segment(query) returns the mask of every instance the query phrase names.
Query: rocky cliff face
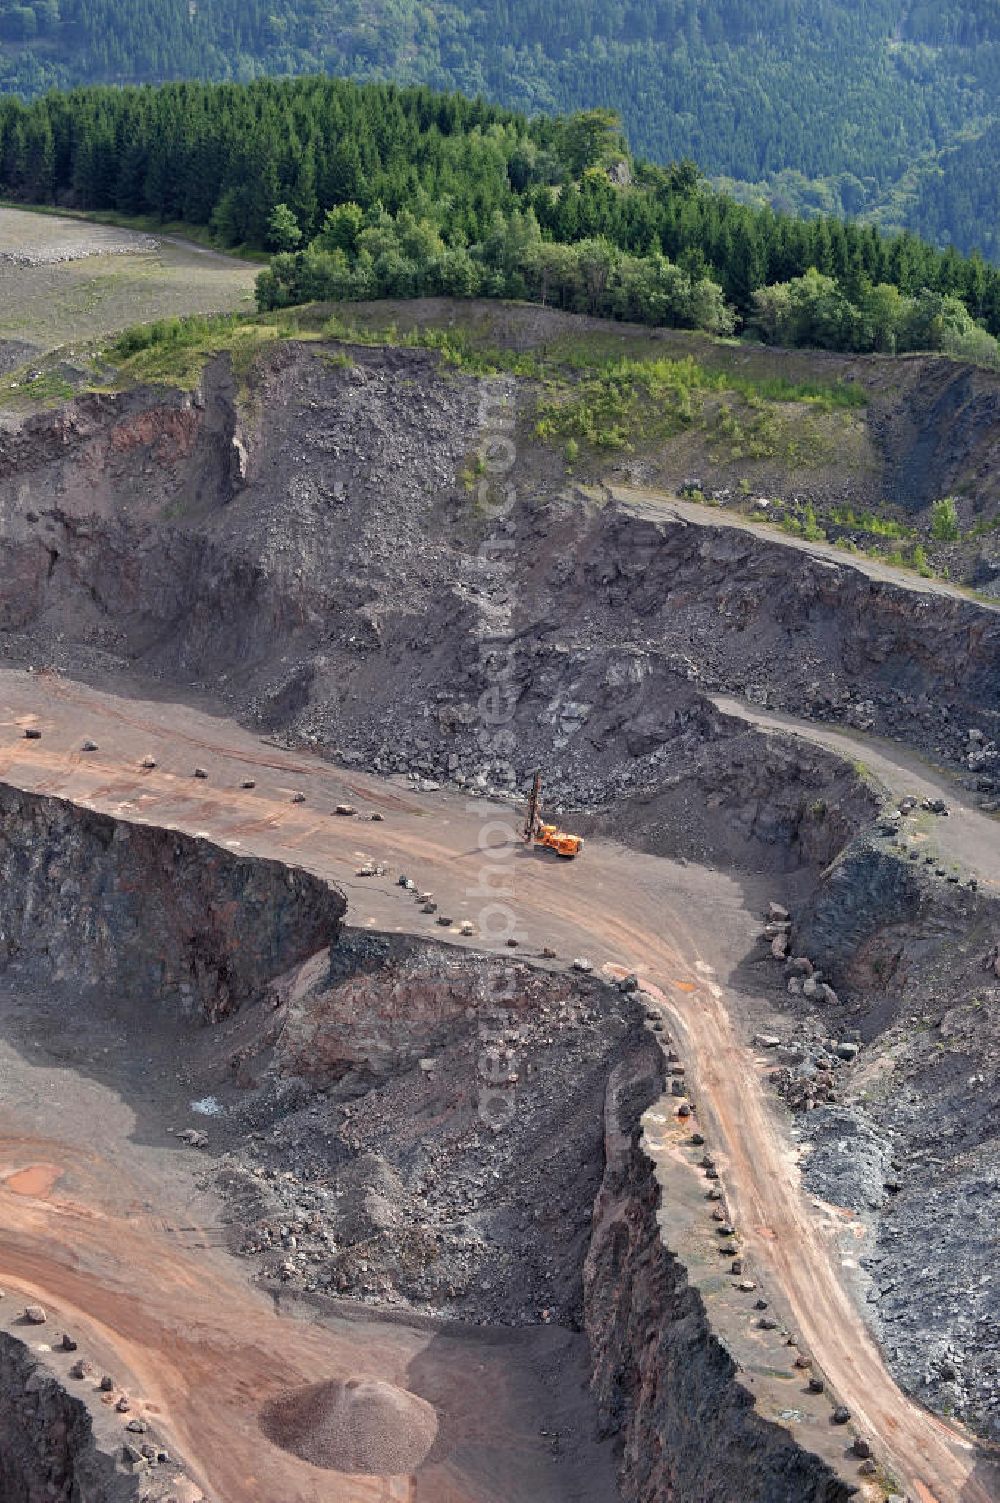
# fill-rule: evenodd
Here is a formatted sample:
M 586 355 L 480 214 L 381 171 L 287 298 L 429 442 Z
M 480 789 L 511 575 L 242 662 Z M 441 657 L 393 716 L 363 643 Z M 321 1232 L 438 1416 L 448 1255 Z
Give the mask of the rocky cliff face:
M 915 816 L 882 821 L 850 842 L 796 914 L 791 953 L 810 957 L 836 985 L 842 1001 L 797 1024 L 792 1044 L 852 1028 L 861 1053 L 839 1077 L 839 1102 L 810 1111 L 802 1120 L 805 1184 L 813 1193 L 856 1214 L 851 1254 L 868 1317 L 900 1386 L 934 1409 L 957 1416 L 980 1435 L 1000 1440 L 1000 1387 L 996 1356 L 1000 1346 L 1000 1322 L 993 1297 L 994 1229 L 1000 1212 L 1000 1173 L 997 1169 L 997 1123 L 1000 1118 L 1000 948 L 1000 906 L 992 892 L 907 851 Z M 802 1085 L 814 1071 L 807 1050 L 789 1056 L 806 1060 L 790 1074 Z M 983 1460 L 984 1485 L 997 1488 L 999 1477 Z M 790 1012 L 803 1012 L 802 996 L 785 999 Z
M 25 1344 L 10 1332 L 0 1332 L 0 1498 L 6 1503 L 136 1503 L 140 1490 L 138 1482 L 116 1468 L 114 1456 L 100 1449 L 95 1439 L 91 1418 L 84 1404 L 72 1396 L 42 1365 Z
M 1000 394 L 994 372 L 939 358 L 902 361 L 901 379 L 885 381 L 890 400 L 878 402 L 871 416 L 872 434 L 885 463 L 888 495 L 910 511 L 920 510 L 942 496 L 956 493 L 976 496 L 980 504 L 996 504 L 1000 447 Z
M 249 1147 L 236 1153 L 229 1188 L 237 1197 L 242 1250 L 263 1256 L 265 1269 L 287 1287 L 372 1299 L 481 1324 L 535 1325 L 541 1320 L 579 1328 L 580 1276 L 592 1205 L 602 1173 L 602 1098 L 608 1072 L 641 1034 L 635 1002 L 595 979 L 462 952 L 436 943 L 347 931 L 329 966 L 307 966 L 265 1015 L 269 1038 L 240 1053 L 241 1077 L 259 1088 L 243 1107 Z M 288 1253 L 288 1227 L 295 1227 L 295 1249 Z
M 660 1193 L 651 1163 L 641 1146 L 641 1116 L 663 1091 L 664 1073 L 660 1048 L 652 1043 L 642 1054 L 620 1064 L 608 1081 L 605 1118 L 605 1173 L 594 1211 L 592 1238 L 584 1272 L 585 1319 L 593 1360 L 592 1386 L 606 1433 L 619 1436 L 622 1449 L 619 1479 L 624 1503 L 660 1503 L 739 1498 L 744 1503 L 845 1503 L 851 1491 L 820 1459 L 799 1447 L 785 1430 L 760 1418 L 749 1392 L 741 1386 L 735 1364 L 711 1330 L 703 1302 L 665 1243 L 658 1221 Z
M 83 986 L 101 984 L 121 996 L 143 1001 L 169 997 L 193 1015 L 214 1019 L 225 1015 L 262 990 L 269 979 L 335 941 L 347 902 L 341 893 L 308 873 L 265 860 L 237 856 L 206 841 L 161 828 L 130 823 L 59 800 L 0 785 L 0 960 L 20 962 L 55 979 L 71 979 Z
M 770 872 L 822 871 L 876 812 L 877 801 L 871 789 L 850 765 L 794 736 L 763 735 L 719 712 L 709 700 L 678 680 L 670 699 L 671 740 L 663 746 L 656 785 L 613 800 L 595 814 L 573 817 L 581 832 L 607 835 L 654 854 Z
M 887 732 L 905 729 L 911 738 L 948 742 L 957 731 L 985 716 L 992 726 L 1000 720 L 1000 681 L 996 673 L 1000 613 L 961 597 L 920 594 L 897 583 L 873 578 L 852 565 L 813 557 L 748 530 L 645 519 L 627 511 L 605 508 L 577 530 L 578 588 L 564 592 L 568 601 L 614 625 L 616 637 L 636 638 L 641 631 L 665 650 L 689 655 L 703 684 L 731 689 L 821 719 L 831 716 Z
M 866 835 L 849 843 L 824 874 L 795 923 L 793 953 L 806 955 L 836 982 L 861 979 L 858 973 L 868 947 L 884 942 L 885 935 L 930 908 L 930 894 L 919 873 L 901 853 Z
M 1000 614 L 963 597 L 922 595 L 843 563 L 811 558 L 761 534 L 638 514 L 572 494 L 526 433 L 509 476 L 516 505 L 495 521 L 462 479 L 484 442 L 481 382 L 440 368 L 426 350 L 357 350 L 352 368 L 331 366 L 317 346 L 281 346 L 263 357 L 240 417 L 225 363 L 210 365 L 199 394 L 153 391 L 87 398 L 5 429 L 0 436 L 0 624 L 7 654 L 89 675 L 127 666 L 180 684 L 210 687 L 253 722 L 379 771 L 406 771 L 502 789 L 544 761 L 551 794 L 588 807 L 647 792 L 689 765 L 692 745 L 728 732 L 695 701 L 704 689 L 730 691 L 803 715 L 877 729 L 959 758 L 969 725 L 1000 734 Z M 511 710 L 513 757 L 480 744 L 480 696 L 501 681 Z M 517 384 L 504 378 L 498 391 L 517 411 Z
M 567 996 L 573 988 L 536 977 L 525 968 L 514 969 L 487 958 L 473 959 L 442 946 L 421 945 L 401 940 L 391 945 L 381 941 L 368 964 L 349 965 L 351 945 L 334 959 L 336 963 L 317 979 L 309 976 L 294 989 L 280 1015 L 278 1050 L 282 1072 L 322 1084 L 351 1071 L 373 1079 L 389 1078 L 414 1067 L 421 1057 L 431 1056 L 476 1031 L 478 1018 L 489 1019 L 491 998 L 506 990 L 504 1019 L 513 1023 L 540 1006 L 546 993 Z M 335 974 L 346 965 L 350 966 L 346 975 Z

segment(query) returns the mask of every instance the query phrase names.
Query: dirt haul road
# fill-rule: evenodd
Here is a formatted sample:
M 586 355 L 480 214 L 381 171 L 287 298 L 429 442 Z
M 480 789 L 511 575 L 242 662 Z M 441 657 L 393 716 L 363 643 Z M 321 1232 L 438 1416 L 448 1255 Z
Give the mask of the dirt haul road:
M 745 532 L 840 567 L 848 567 L 874 580 L 897 584 L 918 595 L 930 595 L 967 601 L 970 597 L 961 588 L 936 578 L 923 578 L 914 570 L 891 565 L 847 550 L 834 544 L 805 539 L 785 531 L 773 523 L 749 518 L 738 512 L 687 500 L 662 492 L 615 485 L 607 488 L 615 501 L 636 514 L 656 521 L 671 520 L 691 523 L 699 527 L 726 528 Z M 978 595 L 975 600 L 978 609 L 993 612 L 1000 610 L 1000 605 Z
M 181 1503 L 206 1495 L 215 1503 L 511 1503 L 568 1503 L 579 1498 L 606 1503 L 614 1496 L 611 1461 L 592 1454 L 594 1482 L 572 1469 L 558 1479 L 539 1426 L 568 1429 L 572 1415 L 554 1410 L 541 1373 L 573 1366 L 572 1338 L 553 1330 L 538 1332 L 541 1340 L 483 1341 L 390 1322 L 274 1313 L 265 1296 L 234 1275 L 231 1257 L 206 1245 L 205 1230 L 154 1214 L 163 1201 L 163 1186 L 136 1178 L 134 1152 L 128 1165 L 103 1163 L 101 1153 L 82 1155 L 60 1142 L 8 1137 L 9 1120 L 0 1123 L 0 1174 L 8 1160 L 37 1154 L 56 1158 L 63 1182 L 40 1198 L 1 1189 L 0 1273 L 8 1300 L 38 1301 L 132 1397 L 128 1418 L 141 1417 L 183 1457 L 198 1491 L 174 1490 Z M 376 1375 L 432 1403 L 438 1419 L 438 1441 L 416 1477 L 345 1475 L 317 1469 L 263 1440 L 256 1419 L 266 1401 L 320 1379 Z M 566 1412 L 578 1403 L 579 1388 L 570 1381 Z M 74 1358 L 49 1359 L 67 1371 Z
M 983 811 L 962 787 L 957 776 L 942 771 L 914 752 L 904 750 L 881 738 L 802 721 L 783 713 L 766 711 L 729 696 L 713 695 L 712 700 L 721 711 L 739 717 L 762 730 L 794 735 L 850 761 L 860 760 L 865 770 L 897 801 L 909 795 L 921 800 L 943 798 L 951 811 L 948 818 L 934 821 L 934 846 L 943 859 L 954 862 L 963 872 L 973 874 L 988 887 L 1000 888 L 1000 819 Z
M 997 1495 L 977 1464 L 977 1449 L 959 1430 L 929 1414 L 897 1389 L 843 1282 L 835 1230 L 802 1194 L 794 1162 L 764 1088 L 762 1063 L 742 1041 L 727 1004 L 726 977 L 752 944 L 758 926 L 737 883 L 722 875 L 591 841 L 582 859 L 568 864 L 509 845 L 519 817 L 507 810 L 438 792 L 420 793 L 282 751 L 222 719 L 174 704 L 125 699 L 57 679 L 8 671 L 0 673 L 0 778 L 126 817 L 207 835 L 224 846 L 300 864 L 334 880 L 348 892 L 353 924 L 418 933 L 478 948 L 500 948 L 509 931 L 461 937 L 457 921 L 477 918 L 497 896 L 514 910 L 523 954 L 551 945 L 563 959 L 585 953 L 594 963 L 631 966 L 659 997 L 679 1039 L 699 1110 L 746 1251 L 779 1310 L 880 1456 L 923 1503 L 987 1503 Z M 0 1277 L 33 1281 L 40 1298 L 69 1296 L 83 1313 L 97 1310 L 107 1342 L 131 1351 L 132 1333 L 116 1324 L 130 1302 L 102 1302 L 97 1280 L 77 1288 L 59 1260 L 38 1256 L 38 1245 L 6 1230 L 0 1235 Z M 229 1503 L 261 1494 L 241 1489 L 236 1475 L 212 1476 L 220 1438 L 201 1416 L 187 1412 L 180 1438 L 186 1453 L 204 1468 L 219 1497 Z M 457 922 L 449 932 L 420 912 L 393 879 L 402 869 Z M 334 816 L 334 805 L 342 799 L 385 816 L 381 824 Z M 226 1287 L 199 1290 L 198 1319 L 211 1323 Z M 355 875 L 367 858 L 390 863 L 391 874 L 374 878 Z M 155 1267 L 164 1254 L 152 1237 L 136 1268 Z M 177 1394 L 162 1392 L 165 1414 L 175 1413 Z M 484 855 L 482 847 L 506 844 L 506 857 Z M 484 880 L 484 872 L 503 866 L 506 881 Z M 22 738 L 29 724 L 42 732 L 40 741 Z M 86 736 L 99 743 L 97 752 L 80 752 Z M 86 1233 L 100 1244 L 102 1228 L 96 1221 Z M 191 776 L 196 763 L 209 775 L 202 781 Z M 257 781 L 252 791 L 238 786 L 249 776 Z

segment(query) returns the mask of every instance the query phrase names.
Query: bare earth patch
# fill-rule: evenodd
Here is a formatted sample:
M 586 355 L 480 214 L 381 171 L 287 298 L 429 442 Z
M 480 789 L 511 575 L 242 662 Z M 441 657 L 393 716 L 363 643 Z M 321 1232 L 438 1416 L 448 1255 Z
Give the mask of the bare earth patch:
M 252 308 L 255 266 L 171 237 L 152 236 L 124 229 L 0 207 L 0 350 L 7 340 L 43 353 L 76 340 L 99 338 L 135 323 L 176 315 L 233 311 Z

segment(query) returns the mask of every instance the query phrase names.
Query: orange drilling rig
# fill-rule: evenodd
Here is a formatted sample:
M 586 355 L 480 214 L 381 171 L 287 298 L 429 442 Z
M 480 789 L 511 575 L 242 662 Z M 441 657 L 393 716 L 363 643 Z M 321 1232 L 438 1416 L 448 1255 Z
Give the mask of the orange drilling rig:
M 524 829 L 524 840 L 527 845 L 533 841 L 536 846 L 551 850 L 559 856 L 568 859 L 575 858 L 585 845 L 583 837 L 563 831 L 554 824 L 544 823 L 541 818 L 541 772 L 535 771 Z

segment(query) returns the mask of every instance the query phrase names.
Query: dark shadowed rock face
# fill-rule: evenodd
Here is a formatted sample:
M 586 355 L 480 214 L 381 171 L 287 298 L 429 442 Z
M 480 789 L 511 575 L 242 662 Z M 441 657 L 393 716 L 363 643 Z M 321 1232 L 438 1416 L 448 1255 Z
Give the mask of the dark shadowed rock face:
M 873 937 L 881 931 L 915 918 L 927 902 L 919 875 L 898 851 L 881 848 L 873 839 L 861 837 L 852 842 L 826 872 L 795 923 L 794 953 L 807 955 L 835 979 L 842 977 L 853 959 Z
M 657 1217 L 661 1198 L 652 1163 L 640 1145 L 640 1116 L 662 1093 L 664 1076 L 660 1050 L 651 1048 L 623 1063 L 609 1080 L 606 1101 L 606 1169 L 594 1213 L 594 1231 L 584 1273 L 585 1316 L 593 1363 L 592 1387 L 605 1433 L 618 1435 L 623 1446 L 619 1482 L 624 1503 L 664 1503 L 692 1499 L 739 1499 L 741 1503 L 846 1503 L 850 1490 L 816 1455 L 797 1445 L 789 1432 L 758 1415 L 749 1391 L 741 1385 L 735 1363 L 713 1333 L 701 1298 L 663 1240 Z
M 176 996 L 185 1010 L 214 1019 L 233 1011 L 280 973 L 335 941 L 347 903 L 341 892 L 309 873 L 266 860 L 236 855 L 209 842 L 161 828 L 130 823 L 66 802 L 0 785 L 0 962 L 18 959 L 57 979 L 71 979 L 83 987 L 100 983 L 123 996 L 139 999 Z
M 5 1503 L 48 1503 L 55 1498 L 90 1503 L 130 1503 L 139 1497 L 139 1485 L 135 1480 L 117 1472 L 112 1456 L 96 1445 L 91 1418 L 84 1404 L 69 1394 L 14 1335 L 0 1332 L 0 1498 Z

